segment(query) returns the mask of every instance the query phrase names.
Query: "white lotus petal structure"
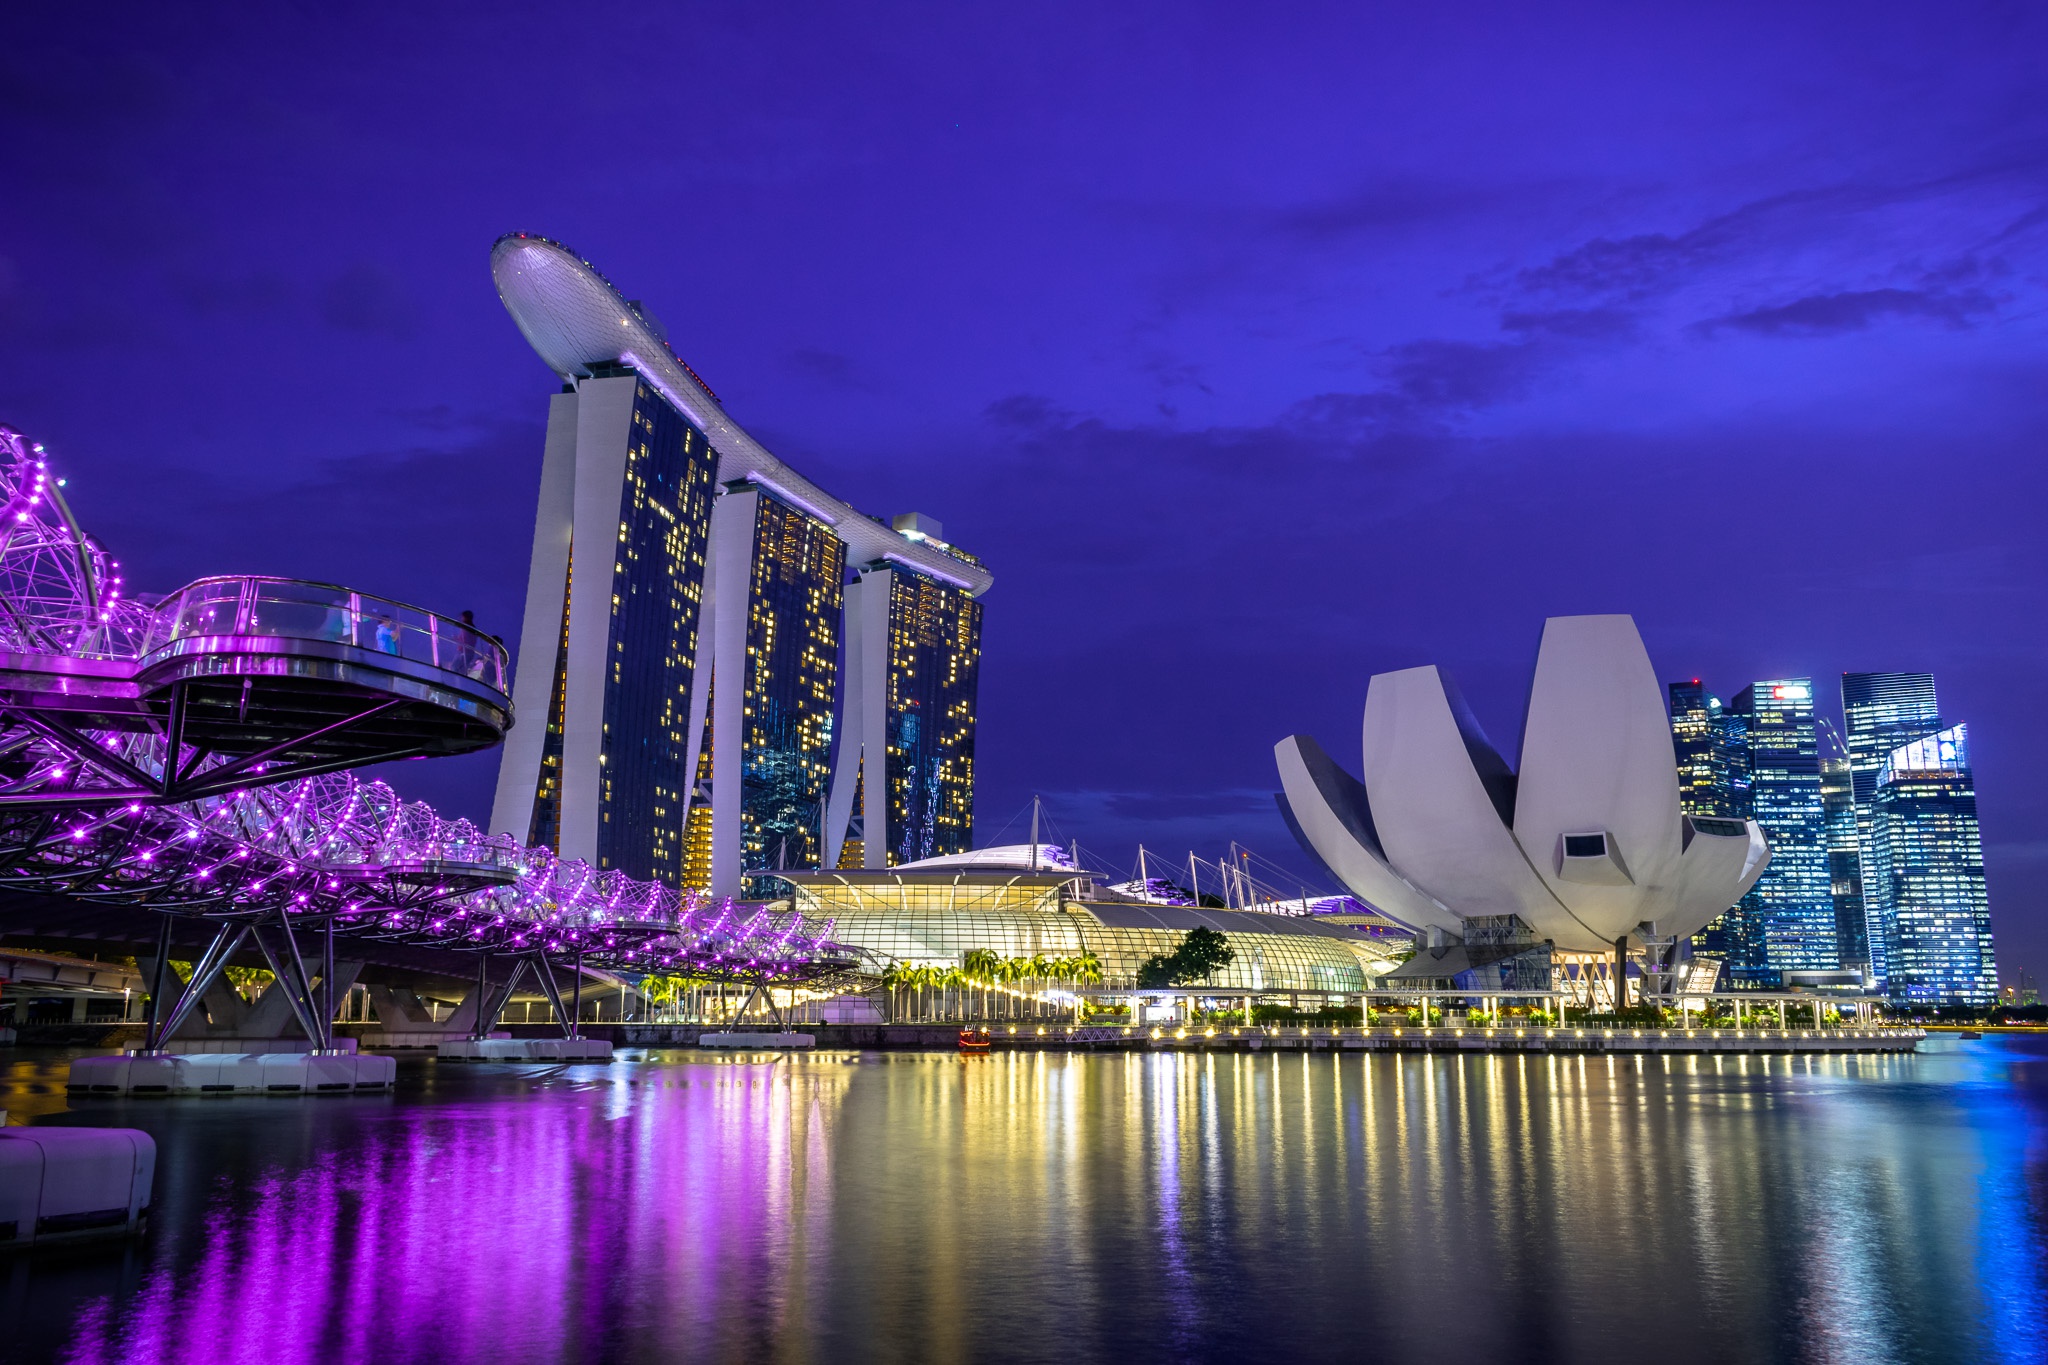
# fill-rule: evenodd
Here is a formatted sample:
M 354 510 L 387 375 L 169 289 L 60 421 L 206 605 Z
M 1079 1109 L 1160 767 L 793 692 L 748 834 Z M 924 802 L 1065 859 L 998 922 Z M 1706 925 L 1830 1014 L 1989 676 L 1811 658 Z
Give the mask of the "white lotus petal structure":
M 1303 843 L 1351 892 L 1405 926 L 1466 936 L 1472 921 L 1515 915 L 1533 936 L 1566 951 L 1598 952 L 1639 933 L 1688 937 L 1742 897 L 1765 868 L 1770 851 L 1756 822 L 1685 816 L 1681 810 L 1671 731 L 1660 685 L 1632 618 L 1625 615 L 1555 617 L 1546 622 L 1528 705 L 1519 769 L 1512 769 L 1487 741 L 1448 678 L 1432 665 L 1373 676 L 1364 708 L 1362 782 L 1346 773 L 1308 736 L 1291 736 L 1276 745 L 1284 811 Z

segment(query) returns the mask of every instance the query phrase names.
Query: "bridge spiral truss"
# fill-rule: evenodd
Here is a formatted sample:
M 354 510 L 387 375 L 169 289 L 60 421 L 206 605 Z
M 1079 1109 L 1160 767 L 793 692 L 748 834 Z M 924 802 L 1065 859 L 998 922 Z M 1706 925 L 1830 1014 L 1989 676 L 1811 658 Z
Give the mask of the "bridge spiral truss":
M 736 906 L 569 860 L 399 798 L 384 782 L 359 780 L 346 766 L 423 751 L 404 717 L 455 714 L 464 734 L 430 751 L 457 752 L 495 740 L 503 723 L 478 742 L 476 718 L 504 700 L 503 649 L 463 625 L 335 588 L 276 580 L 207 580 L 154 606 L 123 594 L 119 567 L 76 524 L 39 446 L 0 426 L 0 887 L 223 921 L 214 944 L 224 962 L 232 926 L 326 929 L 330 935 L 532 959 L 572 957 L 619 971 L 682 974 L 769 984 L 819 978 L 853 966 L 851 953 L 829 941 L 831 924 Z M 309 668 L 329 680 L 317 703 L 355 707 L 338 716 L 315 714 L 282 740 L 277 725 L 237 745 L 237 725 L 261 731 L 264 707 L 307 710 L 296 687 Z M 242 603 L 231 631 L 226 607 L 205 633 L 187 629 L 195 604 Z M 319 631 L 256 624 L 288 608 L 324 618 Z M 380 724 L 383 730 L 351 751 L 338 740 Z M 269 628 L 317 639 L 261 636 Z

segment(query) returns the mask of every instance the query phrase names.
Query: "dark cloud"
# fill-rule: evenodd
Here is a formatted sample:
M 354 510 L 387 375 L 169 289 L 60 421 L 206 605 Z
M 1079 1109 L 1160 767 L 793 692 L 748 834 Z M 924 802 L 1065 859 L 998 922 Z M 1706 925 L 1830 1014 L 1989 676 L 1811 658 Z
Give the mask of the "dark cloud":
M 359 262 L 331 281 L 322 293 L 322 313 L 326 323 L 339 330 L 363 333 L 398 340 L 411 339 L 418 327 L 417 309 L 403 282 L 389 270 L 369 262 Z
M 1282 232 L 1308 240 L 1342 239 L 1361 234 L 1423 226 L 1482 213 L 1514 193 L 1506 186 L 1474 186 L 1415 179 L 1394 179 L 1362 187 L 1344 195 L 1282 210 L 1273 219 Z
M 1814 337 L 1862 330 L 1885 318 L 1927 319 L 1960 329 L 1993 309 L 1992 301 L 1980 294 L 1951 294 L 1891 288 L 1812 295 L 1784 304 L 1726 316 L 1700 325 L 1708 332 L 1726 329 L 1769 337 Z
M 1519 396 L 1526 388 L 1539 363 L 1537 349 L 1521 343 L 1493 344 L 1431 339 L 1406 343 L 1384 352 L 1381 363 L 1394 391 L 1419 414 L 1442 414 L 1468 412 Z

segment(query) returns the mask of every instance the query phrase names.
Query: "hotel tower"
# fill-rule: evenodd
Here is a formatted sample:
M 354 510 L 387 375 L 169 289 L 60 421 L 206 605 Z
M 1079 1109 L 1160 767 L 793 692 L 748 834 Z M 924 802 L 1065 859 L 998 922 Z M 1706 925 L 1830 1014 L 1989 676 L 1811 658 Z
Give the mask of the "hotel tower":
M 517 717 L 502 754 L 491 825 L 605 870 L 736 897 L 772 895 L 776 869 L 887 866 L 971 848 L 981 598 L 993 580 L 977 559 L 945 542 L 939 523 L 914 512 L 885 525 L 828 493 L 774 457 L 728 415 L 703 381 L 673 353 L 656 318 L 560 243 L 514 233 L 494 244 L 491 263 L 500 298 L 540 357 L 564 380 L 550 407 L 514 694 Z

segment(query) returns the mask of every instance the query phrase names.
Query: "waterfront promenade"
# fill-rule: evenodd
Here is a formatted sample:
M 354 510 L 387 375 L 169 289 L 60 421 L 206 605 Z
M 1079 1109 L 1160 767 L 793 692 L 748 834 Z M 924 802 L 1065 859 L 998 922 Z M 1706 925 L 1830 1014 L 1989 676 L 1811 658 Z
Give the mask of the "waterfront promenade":
M 987 1041 L 991 1050 L 1256 1052 L 1261 1051 L 1761 1054 L 1768 1053 L 1908 1053 L 1928 1034 L 1916 1028 L 1788 1029 L 1413 1026 L 1365 1028 L 1297 1026 L 1151 1026 L 1002 1023 L 983 1025 L 797 1025 L 822 1049 L 950 1050 L 957 1047 L 963 1030 Z M 619 1025 L 614 1036 L 620 1046 L 693 1046 L 701 1032 L 733 1032 L 732 1026 Z

